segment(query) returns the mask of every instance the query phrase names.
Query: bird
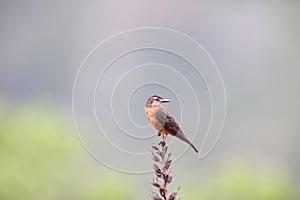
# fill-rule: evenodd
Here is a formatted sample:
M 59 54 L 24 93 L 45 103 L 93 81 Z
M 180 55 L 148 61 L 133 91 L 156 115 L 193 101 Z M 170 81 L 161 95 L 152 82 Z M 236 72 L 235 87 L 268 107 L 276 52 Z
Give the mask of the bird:
M 164 110 L 163 104 L 171 101 L 169 99 L 165 99 L 158 95 L 151 95 L 147 100 L 145 106 L 145 112 L 148 119 L 153 127 L 157 130 L 158 130 L 158 135 L 159 137 L 162 133 L 164 139 L 164 135 L 170 135 L 174 136 L 190 145 L 194 150 L 197 154 L 199 152 L 197 148 L 191 143 L 187 136 L 182 130 L 171 114 L 165 109 Z

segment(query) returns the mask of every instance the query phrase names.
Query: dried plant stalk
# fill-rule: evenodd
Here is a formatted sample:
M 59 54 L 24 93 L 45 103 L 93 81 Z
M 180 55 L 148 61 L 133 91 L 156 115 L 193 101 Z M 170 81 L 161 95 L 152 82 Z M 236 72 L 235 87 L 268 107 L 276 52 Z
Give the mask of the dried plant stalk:
M 175 200 L 178 192 L 180 188 L 179 188 L 174 192 L 172 192 L 169 196 L 168 194 L 167 185 L 171 183 L 173 178 L 173 174 L 169 170 L 172 163 L 171 157 L 171 153 L 167 154 L 168 147 L 167 146 L 163 136 L 162 141 L 159 142 L 159 147 L 152 143 L 152 147 L 151 154 L 152 158 L 155 163 L 153 167 L 154 171 L 156 177 L 153 180 L 151 184 L 156 188 L 158 189 L 159 193 L 153 192 L 152 193 L 152 199 L 155 200 Z

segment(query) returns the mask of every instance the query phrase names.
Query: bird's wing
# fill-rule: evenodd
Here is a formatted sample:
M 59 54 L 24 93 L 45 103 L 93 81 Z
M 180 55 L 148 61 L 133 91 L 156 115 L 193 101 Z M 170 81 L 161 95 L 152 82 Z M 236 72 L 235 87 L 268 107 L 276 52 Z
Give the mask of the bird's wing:
M 167 130 L 169 134 L 175 136 L 185 142 L 189 144 L 195 151 L 197 153 L 199 152 L 195 146 L 189 141 L 187 137 L 182 131 L 179 126 L 171 115 L 164 109 L 162 108 L 156 111 L 156 117 L 158 121 L 163 127 L 163 128 Z
M 158 121 L 166 130 L 170 132 L 170 134 L 175 135 L 177 134 L 180 128 L 179 127 L 179 126 L 171 115 L 165 109 L 161 108 L 162 109 L 157 110 L 156 115 L 156 117 Z

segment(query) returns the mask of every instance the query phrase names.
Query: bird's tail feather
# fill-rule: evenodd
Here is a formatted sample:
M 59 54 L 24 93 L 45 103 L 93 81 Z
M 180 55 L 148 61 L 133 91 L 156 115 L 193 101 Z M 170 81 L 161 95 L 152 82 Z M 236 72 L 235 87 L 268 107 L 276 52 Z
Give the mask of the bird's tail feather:
M 199 153 L 198 149 L 191 143 L 190 144 L 190 145 L 194 150 L 196 153 Z
M 189 141 L 186 135 L 182 132 L 178 132 L 176 135 L 176 137 L 187 143 L 193 148 L 196 153 L 199 153 L 198 149 Z

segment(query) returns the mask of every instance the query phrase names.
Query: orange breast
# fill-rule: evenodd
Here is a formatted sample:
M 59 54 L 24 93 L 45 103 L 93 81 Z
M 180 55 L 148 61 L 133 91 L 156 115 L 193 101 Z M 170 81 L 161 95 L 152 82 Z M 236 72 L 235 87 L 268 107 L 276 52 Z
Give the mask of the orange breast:
M 162 134 L 168 135 L 169 133 L 169 131 L 168 131 L 164 128 L 163 127 L 160 131 L 161 135 Z
M 145 107 L 145 109 L 146 115 L 148 119 L 154 128 L 155 128 L 162 134 L 167 134 L 167 131 L 164 129 L 162 124 L 160 124 L 156 117 L 156 111 L 160 108 L 152 107 Z

